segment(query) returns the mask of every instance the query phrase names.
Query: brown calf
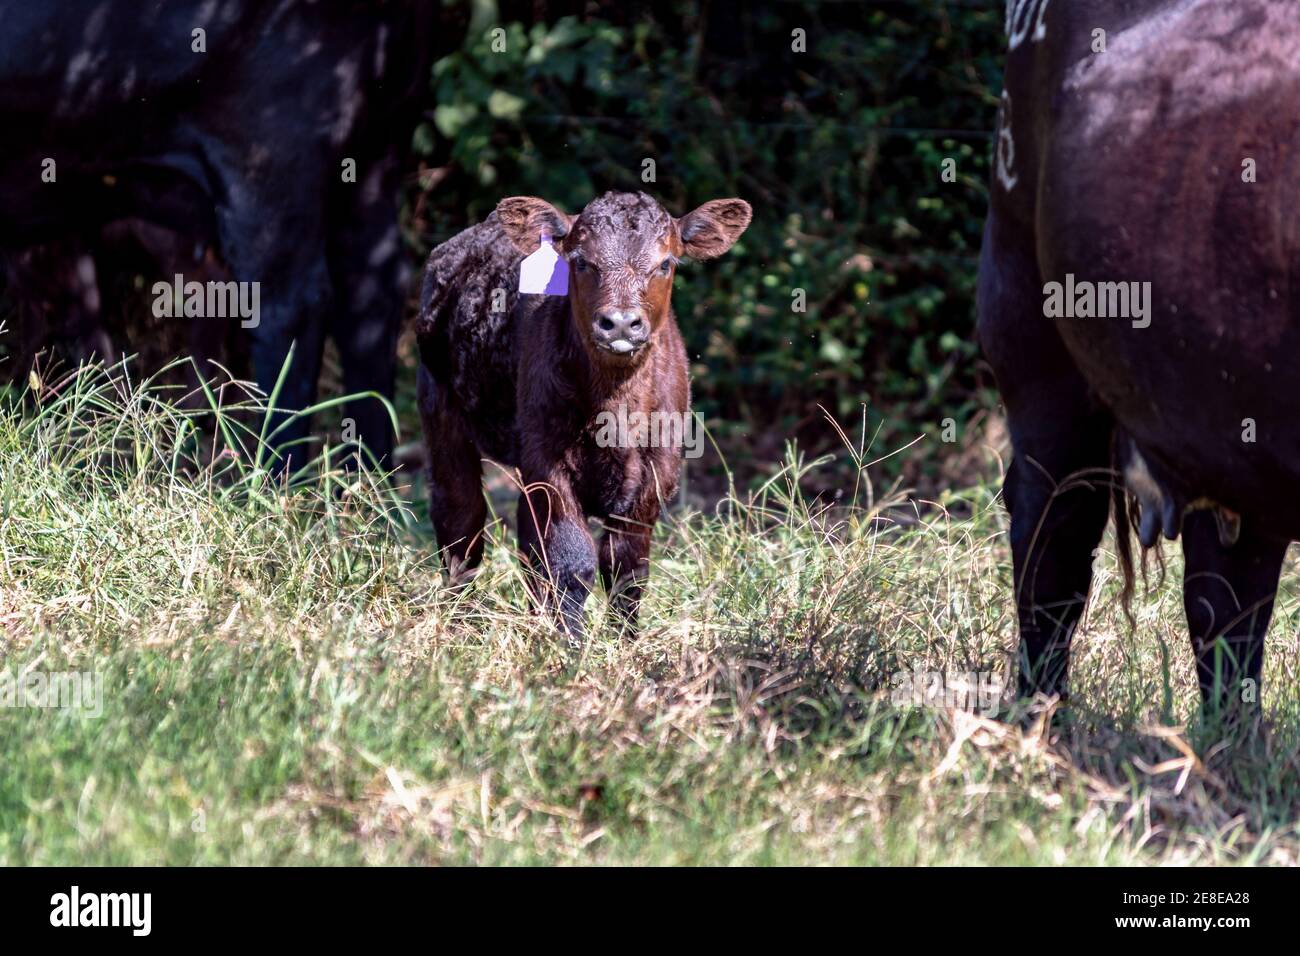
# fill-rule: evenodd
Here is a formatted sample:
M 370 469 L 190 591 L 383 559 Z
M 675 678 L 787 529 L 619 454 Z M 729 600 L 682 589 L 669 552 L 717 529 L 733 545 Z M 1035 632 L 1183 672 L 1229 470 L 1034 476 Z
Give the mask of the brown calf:
M 418 395 L 430 460 L 430 512 L 439 545 L 454 580 L 465 580 L 481 562 L 486 508 L 481 485 L 481 459 L 485 456 L 519 469 L 523 483 L 517 519 L 522 555 L 532 574 L 534 601 L 559 614 L 572 642 L 582 635 L 582 609 L 597 572 L 626 624 L 633 625 L 646 578 L 651 537 L 663 501 L 675 494 L 682 458 L 681 442 L 647 442 L 645 430 L 610 443 L 602 423 L 621 415 L 623 421 L 650 421 L 652 412 L 690 415 L 687 357 L 671 306 L 672 280 L 679 257 L 710 259 L 727 251 L 752 219 L 750 205 L 738 199 L 714 200 L 677 219 L 646 194 L 607 193 L 573 217 L 536 197 L 509 197 L 482 223 L 466 230 L 433 250 L 426 268 L 417 323 L 422 359 Z M 567 295 L 519 294 L 520 261 L 536 250 L 547 235 L 570 272 Z M 598 548 L 586 524 L 595 517 L 604 528 Z

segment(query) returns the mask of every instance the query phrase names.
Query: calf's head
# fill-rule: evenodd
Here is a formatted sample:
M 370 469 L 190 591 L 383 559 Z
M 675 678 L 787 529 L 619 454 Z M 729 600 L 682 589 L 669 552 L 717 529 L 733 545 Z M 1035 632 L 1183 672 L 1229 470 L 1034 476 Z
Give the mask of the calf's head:
M 736 198 L 709 201 L 681 218 L 674 218 L 646 193 L 607 193 L 588 204 L 578 216 L 570 216 L 544 200 L 533 197 L 510 197 L 497 205 L 498 217 L 508 238 L 525 255 L 535 252 L 543 236 L 549 236 L 570 267 L 569 298 L 577 333 L 593 360 L 604 364 L 623 365 L 638 362 L 650 349 L 657 333 L 668 320 L 673 276 L 679 258 L 711 259 L 727 251 L 748 226 L 753 213 L 748 203 Z

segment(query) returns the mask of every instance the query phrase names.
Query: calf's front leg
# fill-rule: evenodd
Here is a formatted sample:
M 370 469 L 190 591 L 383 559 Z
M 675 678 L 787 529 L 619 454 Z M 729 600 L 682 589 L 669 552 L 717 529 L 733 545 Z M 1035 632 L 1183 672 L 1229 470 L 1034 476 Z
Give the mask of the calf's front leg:
M 611 516 L 599 546 L 599 564 L 602 583 L 621 627 L 627 634 L 637 634 L 639 608 L 649 574 L 649 555 L 653 530 L 657 512 L 647 520 L 636 520 L 620 516 Z
M 518 523 L 520 546 L 529 574 L 529 589 L 535 604 L 556 617 L 572 647 L 580 646 L 584 635 L 584 605 L 593 585 L 597 565 L 595 544 L 586 526 L 585 516 L 565 481 L 553 479 L 526 482 L 519 504 Z

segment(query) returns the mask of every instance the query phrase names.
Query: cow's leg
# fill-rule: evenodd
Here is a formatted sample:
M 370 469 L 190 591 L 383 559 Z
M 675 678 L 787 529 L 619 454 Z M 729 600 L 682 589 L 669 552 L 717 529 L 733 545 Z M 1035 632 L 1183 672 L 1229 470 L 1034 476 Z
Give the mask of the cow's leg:
M 32 247 L 15 256 L 9 267 L 10 296 L 16 304 L 23 344 L 14 371 L 26 372 L 36 354 L 52 339 L 67 344 L 69 361 L 80 364 L 100 359 L 108 363 L 114 358 L 112 342 L 103 325 L 100 291 L 94 257 L 79 238 L 70 238 Z
M 1027 698 L 1037 693 L 1066 695 L 1070 641 L 1085 605 L 1091 582 L 1093 552 L 1103 535 L 1109 512 L 1111 418 L 1095 404 L 1051 321 L 1043 315 L 1043 290 L 1031 249 L 1002 241 L 992 217 L 985 234 L 979 285 L 980 340 L 995 372 L 1006 407 L 1014 454 L 1002 493 L 1009 512 L 1015 596 L 1020 635 L 1020 693 Z
M 69 248 L 70 258 L 68 265 L 68 291 L 70 298 L 66 321 L 67 334 L 74 350 L 74 358 L 79 364 L 90 363 L 98 359 L 107 363 L 114 359 L 112 342 L 104 326 L 101 305 L 101 294 L 95 259 L 89 250 L 74 245 Z
M 331 305 L 332 293 L 324 239 L 324 207 L 322 183 L 292 156 L 296 165 L 278 166 L 259 175 L 256 190 L 238 174 L 239 167 L 227 159 L 228 150 L 220 150 L 212 163 L 218 168 L 235 170 L 226 174 L 225 203 L 217 207 L 217 223 L 222 255 L 236 281 L 258 284 L 256 315 L 235 317 L 249 333 L 252 371 L 258 387 L 269 396 L 287 362 L 289 366 L 276 400 L 267 433 L 277 454 L 273 467 L 278 471 L 302 465 L 315 454 L 303 441 L 310 433 L 310 420 L 299 413 L 315 401 L 326 325 Z
M 520 546 L 529 571 L 529 587 L 534 603 L 557 617 L 573 648 L 581 643 L 585 629 L 584 606 L 595 579 L 597 564 L 596 548 L 583 514 L 567 484 L 553 476 L 531 476 L 524 473 L 525 489 L 519 500 L 517 519 Z
M 487 510 L 483 492 L 481 457 L 464 424 L 462 417 L 448 405 L 445 394 L 422 366 L 418 374 L 418 400 L 429 460 L 427 472 L 431 522 L 451 581 L 455 584 L 468 582 L 477 570 L 484 552 L 484 529 Z
M 330 269 L 337 295 L 330 328 L 341 357 L 344 389 L 347 394 L 375 393 L 393 399 L 397 341 L 403 300 L 406 294 L 410 271 L 398 228 L 399 167 L 393 156 L 372 163 L 356 185 L 343 184 L 333 187 L 341 196 L 331 215 L 329 245 Z M 349 450 L 358 453 L 363 442 L 380 467 L 390 467 L 394 435 L 393 423 L 382 401 L 366 397 L 347 404 L 344 413 L 354 426 L 356 444 Z M 345 458 L 350 464 L 357 459 L 353 453 Z
M 1110 421 L 1059 406 L 1061 432 L 1054 436 L 1042 433 L 1042 423 L 1011 414 L 1014 455 L 1004 486 L 1004 500 L 1011 517 L 1010 534 L 1017 613 L 1020 631 L 1020 694 L 1028 698 L 1038 692 L 1066 696 L 1070 645 L 1091 585 L 1093 552 L 1103 535 L 1109 508 L 1107 461 Z
M 599 569 L 602 582 L 620 626 L 624 631 L 632 634 L 636 632 L 640 604 L 649 574 L 649 552 L 658 509 L 656 505 L 654 514 L 647 518 L 644 514 L 637 520 L 613 516 L 609 520 L 599 543 Z
M 277 299 L 269 305 L 263 305 L 260 325 L 250 331 L 252 366 L 256 383 L 269 397 L 287 362 L 288 370 L 275 401 L 266 432 L 272 447 L 276 451 L 275 470 L 292 470 L 314 457 L 315 450 L 305 443 L 311 429 L 310 418 L 299 413 L 315 402 L 323 348 L 324 302 L 291 294 L 281 297 L 276 291 L 272 293 Z
M 101 239 L 105 245 L 133 245 L 149 258 L 157 274 L 169 277 L 180 272 L 189 281 L 225 283 L 232 278 L 224 264 L 220 261 L 208 231 L 200 229 L 193 234 L 179 232 L 136 219 L 129 219 L 110 224 L 102 230 Z M 248 378 L 248 370 L 239 368 L 235 356 L 226 353 L 225 346 L 237 327 L 238 318 L 233 316 L 206 316 L 202 319 L 189 321 L 186 338 L 190 361 L 184 371 L 188 387 L 184 401 L 187 407 L 197 410 L 207 410 L 208 401 L 201 389 L 201 383 L 210 381 L 216 376 L 218 365 L 223 366 L 237 377 Z
M 1184 605 L 1197 664 L 1198 679 L 1207 713 L 1241 714 L 1243 698 L 1257 703 L 1265 640 L 1287 542 L 1260 534 L 1258 527 L 1243 521 L 1236 543 L 1226 546 L 1220 543 L 1218 524 L 1212 511 L 1189 512 L 1183 524 L 1184 580 Z

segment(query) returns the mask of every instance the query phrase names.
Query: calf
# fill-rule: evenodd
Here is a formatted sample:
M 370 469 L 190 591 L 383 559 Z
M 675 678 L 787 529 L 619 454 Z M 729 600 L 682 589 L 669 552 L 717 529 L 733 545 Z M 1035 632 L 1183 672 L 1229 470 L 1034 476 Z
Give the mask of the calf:
M 1256 700 L 1266 631 L 1287 543 L 1300 532 L 1300 244 L 1294 208 L 1299 194 L 1300 21 L 1291 4 L 1264 0 L 1016 0 L 1008 5 L 1008 57 L 979 280 L 979 336 L 1005 400 L 1014 452 L 1005 485 L 1022 653 L 1020 683 L 1023 694 L 1065 692 L 1070 643 L 1090 588 L 1092 557 L 1105 529 L 1116 471 L 1132 493 L 1114 495 L 1122 558 L 1127 556 L 1130 522 L 1144 547 L 1181 534 L 1185 561 L 1184 600 L 1204 700 L 1211 710 Z
M 751 221 L 751 206 L 738 199 L 715 200 L 676 220 L 646 194 L 606 193 L 574 217 L 535 197 L 505 198 L 491 216 L 434 249 L 426 266 L 417 325 L 421 355 L 418 396 L 430 461 L 429 479 L 431 520 L 452 579 L 463 580 L 481 563 L 486 507 L 481 486 L 481 459 L 485 456 L 519 469 L 523 484 L 517 516 L 518 535 L 535 602 L 558 614 L 572 641 L 582 637 L 582 609 L 599 567 L 602 582 L 627 626 L 633 626 L 647 573 L 650 541 L 662 502 L 675 493 L 682 457 L 680 442 L 655 445 L 643 433 L 602 441 L 609 415 L 647 422 L 653 413 L 689 416 L 688 362 L 669 299 L 678 258 L 710 259 L 727 251 Z M 558 275 L 572 273 L 552 294 L 519 294 L 521 260 L 546 240 L 560 256 Z M 598 548 L 587 528 L 589 517 L 606 526 Z

